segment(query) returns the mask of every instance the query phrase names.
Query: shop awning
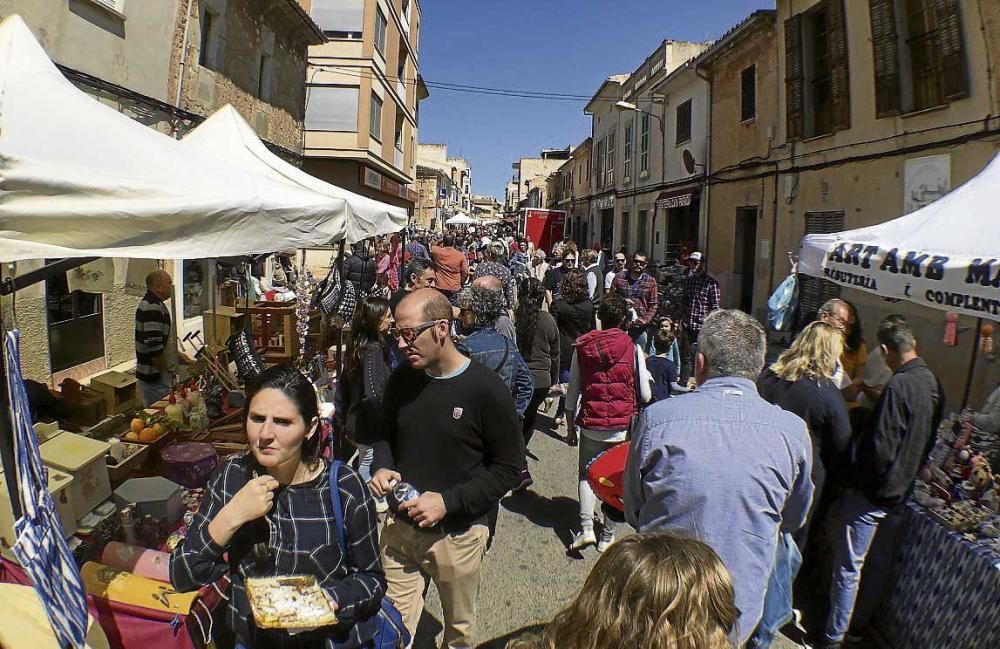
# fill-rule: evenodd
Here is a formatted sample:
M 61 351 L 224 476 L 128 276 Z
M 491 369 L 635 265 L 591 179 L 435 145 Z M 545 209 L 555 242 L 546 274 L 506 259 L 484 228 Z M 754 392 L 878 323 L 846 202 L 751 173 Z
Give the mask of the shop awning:
M 462 213 L 460 213 L 444 221 L 448 225 L 476 225 L 480 222 Z
M 326 244 L 346 237 L 347 199 L 333 199 L 203 155 L 91 98 L 64 78 L 18 15 L 9 16 L 0 25 L 0 261 L 61 257 L 123 257 L 169 259 L 222 257 Z
M 838 284 L 892 298 L 904 299 L 938 309 L 998 320 L 1000 316 L 1000 221 L 997 217 L 997 205 L 1000 200 L 1000 155 L 976 176 L 944 197 L 910 214 L 873 226 L 829 234 L 806 235 L 800 242 L 798 270 L 809 275 L 825 278 Z
M 321 180 L 287 162 L 270 151 L 236 109 L 227 104 L 189 133 L 181 141 L 181 147 L 199 152 L 206 156 L 216 158 L 225 163 L 266 177 L 275 182 L 317 193 L 335 202 L 346 201 L 346 216 L 347 242 L 352 243 L 371 237 L 397 232 L 407 226 L 408 218 L 406 210 L 359 195 Z

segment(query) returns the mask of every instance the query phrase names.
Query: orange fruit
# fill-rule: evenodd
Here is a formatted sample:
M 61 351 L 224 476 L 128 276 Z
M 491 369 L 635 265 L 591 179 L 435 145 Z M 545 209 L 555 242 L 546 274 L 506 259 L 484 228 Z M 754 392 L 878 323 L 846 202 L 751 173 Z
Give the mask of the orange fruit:
M 139 441 L 139 434 L 134 431 L 130 431 L 124 435 L 124 439 L 127 441 L 134 442 Z
M 130 424 L 130 430 L 137 434 L 141 432 L 145 426 L 145 424 L 142 420 L 138 418 L 134 418 Z
M 139 434 L 139 442 L 149 443 L 153 442 L 158 436 L 153 428 L 144 428 Z

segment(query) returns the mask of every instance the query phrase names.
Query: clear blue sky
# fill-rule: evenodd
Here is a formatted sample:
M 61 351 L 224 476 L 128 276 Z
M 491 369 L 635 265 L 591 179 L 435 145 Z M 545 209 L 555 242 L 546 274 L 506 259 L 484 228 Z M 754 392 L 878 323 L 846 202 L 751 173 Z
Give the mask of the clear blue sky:
M 775 7 L 772 0 L 421 0 L 420 72 L 427 81 L 591 96 L 607 75 L 632 72 L 664 39 L 703 41 L 715 39 L 756 9 Z M 447 143 L 449 155 L 463 155 L 472 165 L 473 192 L 503 198 L 505 184 L 513 174 L 510 164 L 517 158 L 536 156 L 541 148 L 558 148 L 577 144 L 591 134 L 589 120 L 583 113 L 584 102 L 500 97 L 431 89 L 430 97 L 421 104 L 420 143 Z

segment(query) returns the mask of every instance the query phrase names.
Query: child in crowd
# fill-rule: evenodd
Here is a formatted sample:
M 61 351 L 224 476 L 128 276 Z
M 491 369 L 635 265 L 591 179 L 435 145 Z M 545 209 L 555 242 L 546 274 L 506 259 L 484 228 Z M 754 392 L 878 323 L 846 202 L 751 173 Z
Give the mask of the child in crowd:
M 687 388 L 678 384 L 679 350 L 671 321 L 667 319 L 662 322 L 653 339 L 653 347 L 656 355 L 646 359 L 646 366 L 653 378 L 653 402 L 668 398 L 673 395 L 688 392 Z

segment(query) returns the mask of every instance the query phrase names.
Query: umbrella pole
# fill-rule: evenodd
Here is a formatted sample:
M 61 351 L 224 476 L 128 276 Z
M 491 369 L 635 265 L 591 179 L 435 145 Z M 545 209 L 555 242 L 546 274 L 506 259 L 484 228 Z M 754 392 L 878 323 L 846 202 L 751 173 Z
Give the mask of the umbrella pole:
M 977 318 L 976 332 L 972 348 L 972 352 L 962 403 L 962 409 L 966 408 L 969 402 L 973 378 L 977 362 L 977 355 L 980 345 L 982 326 L 982 318 Z

